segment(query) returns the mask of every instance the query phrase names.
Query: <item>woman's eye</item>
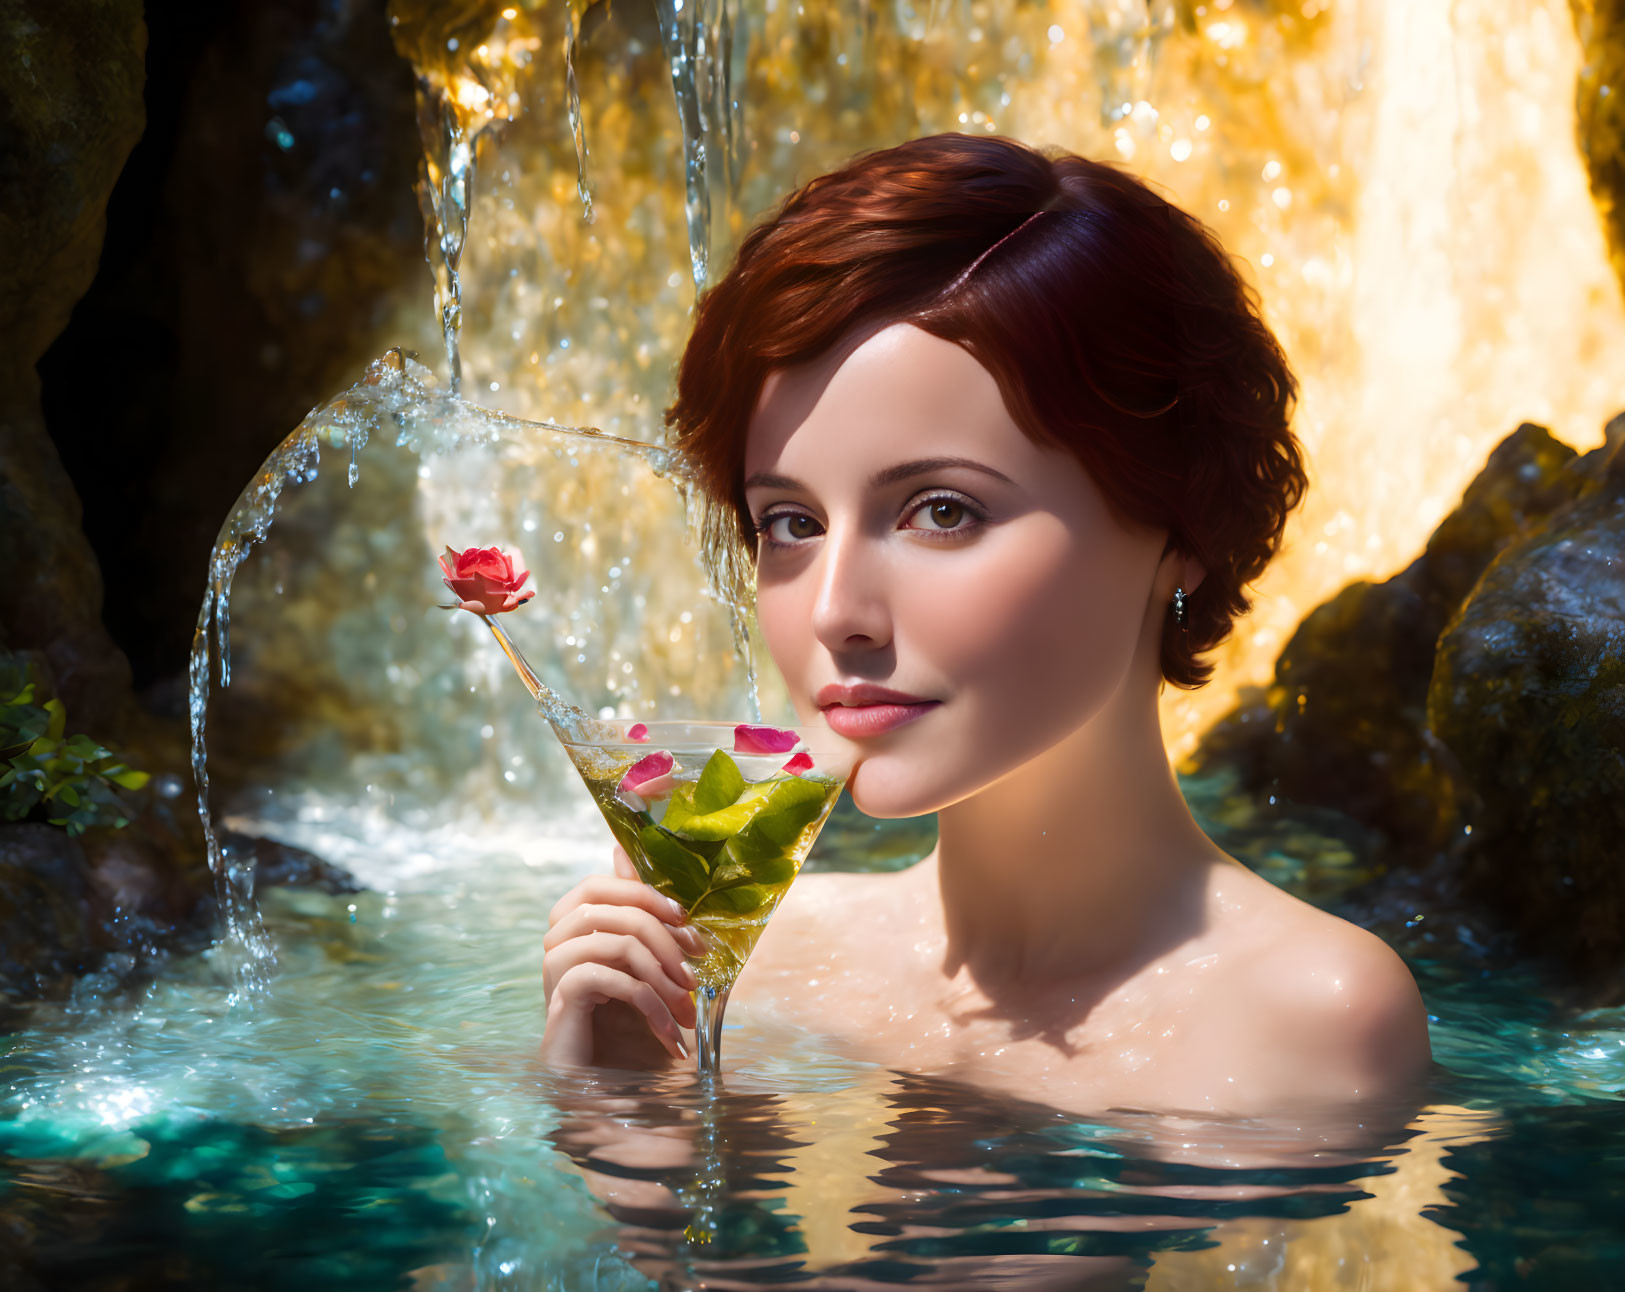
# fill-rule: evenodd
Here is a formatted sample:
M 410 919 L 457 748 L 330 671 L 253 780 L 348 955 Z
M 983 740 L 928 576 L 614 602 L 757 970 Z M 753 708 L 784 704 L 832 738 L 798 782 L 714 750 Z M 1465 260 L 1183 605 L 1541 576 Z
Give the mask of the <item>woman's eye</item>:
M 977 518 L 964 503 L 951 498 L 937 498 L 928 500 L 909 515 L 917 523 L 910 527 L 931 531 L 951 531 L 968 529 Z
M 821 531 L 816 520 L 809 516 L 797 513 L 782 513 L 765 518 L 759 527 L 759 532 L 771 542 L 787 545 L 815 536 Z

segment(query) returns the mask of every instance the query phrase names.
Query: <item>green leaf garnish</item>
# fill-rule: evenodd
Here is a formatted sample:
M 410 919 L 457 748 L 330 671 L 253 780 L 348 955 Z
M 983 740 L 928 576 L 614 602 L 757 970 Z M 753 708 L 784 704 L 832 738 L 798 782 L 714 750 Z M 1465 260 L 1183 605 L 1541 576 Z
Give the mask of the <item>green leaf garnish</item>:
M 718 748 L 709 758 L 694 788 L 693 807 L 696 814 L 708 815 L 729 807 L 737 802 L 745 785 L 744 777 L 736 764 L 726 751 Z
M 659 869 L 662 882 L 656 886 L 670 890 L 669 895 L 688 906 L 695 904 L 703 898 L 710 884 L 709 865 L 705 859 L 690 850 L 670 832 L 657 825 L 643 827 L 638 837 L 647 856 Z

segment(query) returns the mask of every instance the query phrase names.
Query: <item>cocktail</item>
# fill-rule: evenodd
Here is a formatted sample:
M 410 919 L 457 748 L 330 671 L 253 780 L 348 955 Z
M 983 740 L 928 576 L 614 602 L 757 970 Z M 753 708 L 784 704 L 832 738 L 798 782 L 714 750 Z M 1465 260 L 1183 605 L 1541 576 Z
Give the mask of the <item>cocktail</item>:
M 706 949 L 688 959 L 698 982 L 696 1036 L 700 1071 L 716 1071 L 721 1023 L 727 996 L 773 912 L 790 887 L 837 800 L 851 768 L 851 746 L 827 728 L 781 729 L 754 724 L 704 720 L 643 722 L 594 719 L 592 737 L 583 739 L 555 724 L 557 734 L 609 826 L 644 881 L 682 905 Z
M 446 583 L 458 597 L 457 607 L 479 614 L 556 733 L 616 838 L 644 881 L 683 906 L 705 949 L 688 958 L 696 978 L 697 1058 L 701 1073 L 717 1072 L 721 1024 L 727 996 L 777 905 L 798 873 L 850 774 L 855 750 L 827 726 L 782 729 L 754 723 L 700 720 L 646 722 L 595 718 L 561 698 L 543 684 L 495 618 L 525 604 L 535 593 L 520 590 L 529 572 L 515 572 L 511 559 L 496 548 L 448 550 L 441 561 Z

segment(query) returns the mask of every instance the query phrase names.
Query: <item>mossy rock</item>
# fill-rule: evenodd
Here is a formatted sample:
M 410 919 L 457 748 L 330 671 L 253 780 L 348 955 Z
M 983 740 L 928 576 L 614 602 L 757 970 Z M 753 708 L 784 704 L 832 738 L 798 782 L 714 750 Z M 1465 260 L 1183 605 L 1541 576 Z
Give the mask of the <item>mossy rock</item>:
M 1389 861 L 1420 863 L 1450 843 L 1458 827 L 1461 789 L 1449 755 L 1428 729 L 1426 707 L 1437 637 L 1499 549 L 1534 529 L 1585 487 L 1575 452 L 1537 424 L 1523 423 L 1496 448 L 1458 506 L 1435 530 L 1422 554 L 1405 570 L 1384 582 L 1356 581 L 1306 616 L 1278 658 L 1272 683 L 1214 726 L 1187 768 L 1196 773 L 1221 762 L 1237 769 L 1246 788 L 1303 804 L 1336 809 L 1387 836 Z
M 1354 895 L 1349 914 L 1378 923 L 1400 893 L 1411 910 L 1430 902 L 1434 915 L 1491 929 L 1497 954 L 1545 955 L 1570 1000 L 1595 1004 L 1624 997 L 1617 975 L 1625 956 L 1625 871 L 1619 846 L 1625 821 L 1625 414 L 1608 424 L 1605 445 L 1581 457 L 1530 423 L 1505 439 L 1413 564 L 1390 580 L 1352 584 L 1306 617 L 1277 661 L 1274 679 L 1208 732 L 1185 772 L 1233 771 L 1244 789 L 1290 810 L 1335 809 L 1371 832 L 1370 880 Z
M 1534 534 L 1502 550 L 1442 635 L 1428 699 L 1429 725 L 1451 749 L 1474 796 L 1472 846 L 1465 865 L 1468 891 L 1521 933 L 1527 946 L 1553 952 L 1606 997 L 1625 998 L 1616 973 L 1625 955 L 1625 650 L 1625 449 L 1616 433 L 1590 488 Z

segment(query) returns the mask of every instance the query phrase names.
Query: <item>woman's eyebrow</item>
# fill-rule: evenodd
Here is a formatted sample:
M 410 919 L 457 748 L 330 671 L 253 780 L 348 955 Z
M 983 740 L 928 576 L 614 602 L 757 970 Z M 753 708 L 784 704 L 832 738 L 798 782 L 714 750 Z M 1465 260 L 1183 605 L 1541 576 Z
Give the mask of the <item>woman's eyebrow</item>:
M 1015 484 L 1008 476 L 992 467 L 968 458 L 948 456 L 941 456 L 914 460 L 898 464 L 878 472 L 871 480 L 871 487 L 879 487 L 916 476 L 952 467 L 960 467 L 979 471 L 1008 484 Z
M 988 465 L 963 457 L 940 456 L 913 460 L 891 466 L 878 472 L 871 478 L 870 487 L 877 488 L 920 475 L 952 467 L 960 467 L 978 471 L 1011 485 L 1015 483 L 1010 477 Z M 762 472 L 749 477 L 743 484 L 746 490 L 756 487 L 791 490 L 804 490 L 805 486 L 790 477 Z

